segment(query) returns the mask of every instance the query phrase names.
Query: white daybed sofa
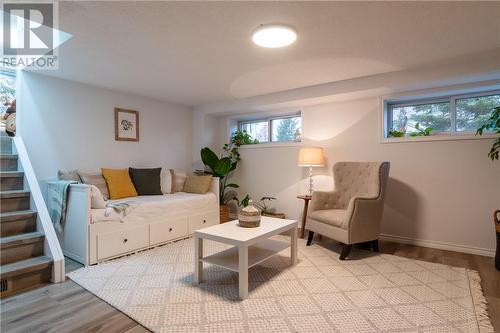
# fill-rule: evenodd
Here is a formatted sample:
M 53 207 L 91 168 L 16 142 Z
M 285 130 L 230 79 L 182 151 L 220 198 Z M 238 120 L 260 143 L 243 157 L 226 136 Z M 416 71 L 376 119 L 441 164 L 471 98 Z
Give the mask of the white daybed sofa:
M 96 263 L 187 237 L 197 229 L 219 223 L 219 178 L 212 178 L 210 191 L 205 194 L 195 194 L 180 192 L 169 194 L 150 196 L 141 196 L 117 200 L 119 202 L 126 202 L 130 204 L 125 216 L 121 215 L 112 208 L 100 209 L 91 209 L 91 193 L 89 185 L 81 184 L 73 184 L 69 187 L 65 222 L 62 230 L 56 230 L 64 255 L 85 265 L 92 265 Z M 49 182 L 48 195 L 49 203 L 54 193 L 52 187 L 54 183 Z

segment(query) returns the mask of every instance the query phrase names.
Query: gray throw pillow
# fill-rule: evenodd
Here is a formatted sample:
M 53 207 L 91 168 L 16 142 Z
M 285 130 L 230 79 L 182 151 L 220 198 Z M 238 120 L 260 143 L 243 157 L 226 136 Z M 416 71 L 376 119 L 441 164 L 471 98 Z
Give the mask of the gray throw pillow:
M 161 172 L 161 168 L 129 168 L 129 172 L 130 176 L 138 195 L 162 195 L 161 185 L 160 178 Z

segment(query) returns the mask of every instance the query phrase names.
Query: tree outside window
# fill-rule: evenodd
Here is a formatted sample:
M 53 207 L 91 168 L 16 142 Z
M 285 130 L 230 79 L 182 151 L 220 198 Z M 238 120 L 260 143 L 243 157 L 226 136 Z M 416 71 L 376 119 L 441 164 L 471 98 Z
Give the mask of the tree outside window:
M 500 93 L 496 91 L 473 94 L 444 96 L 440 98 L 427 100 L 423 99 L 412 103 L 396 102 L 389 104 L 388 110 L 389 114 L 388 132 L 390 136 L 398 137 L 419 134 L 428 135 L 432 134 L 447 133 L 468 132 L 475 133 L 476 129 L 486 122 L 495 108 L 500 106 Z M 429 129 L 424 134 L 423 129 Z
M 296 114 L 279 117 L 238 122 L 240 130 L 244 131 L 251 135 L 252 137 L 257 138 L 260 143 L 271 142 L 280 142 L 301 141 L 302 123 L 300 114 Z
M 0 105 L 3 106 L 6 104 L 10 104 L 15 98 L 16 75 L 16 71 L 0 66 Z
M 486 123 L 495 107 L 500 106 L 500 95 L 492 95 L 488 96 L 484 96 L 458 99 L 456 100 L 457 124 L 457 131 L 474 131 L 483 124 Z
M 273 134 L 272 141 L 296 141 L 300 139 L 301 129 L 301 117 L 290 117 L 288 118 L 276 119 L 272 121 Z

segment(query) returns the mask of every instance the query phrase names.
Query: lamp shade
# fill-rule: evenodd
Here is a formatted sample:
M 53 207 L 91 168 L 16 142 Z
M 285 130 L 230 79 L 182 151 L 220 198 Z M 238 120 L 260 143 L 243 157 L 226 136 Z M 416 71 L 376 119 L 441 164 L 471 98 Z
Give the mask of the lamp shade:
M 324 166 L 325 164 L 324 158 L 323 155 L 323 149 L 320 147 L 309 147 L 307 148 L 301 148 L 299 152 L 298 165 L 301 166 Z

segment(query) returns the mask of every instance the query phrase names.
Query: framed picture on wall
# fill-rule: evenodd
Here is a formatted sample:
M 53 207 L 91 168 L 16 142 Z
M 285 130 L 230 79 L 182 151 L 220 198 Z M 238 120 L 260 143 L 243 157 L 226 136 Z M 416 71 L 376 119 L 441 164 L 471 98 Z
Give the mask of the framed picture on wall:
M 115 130 L 115 140 L 120 141 L 139 141 L 139 118 L 138 111 L 118 108 L 114 108 Z

